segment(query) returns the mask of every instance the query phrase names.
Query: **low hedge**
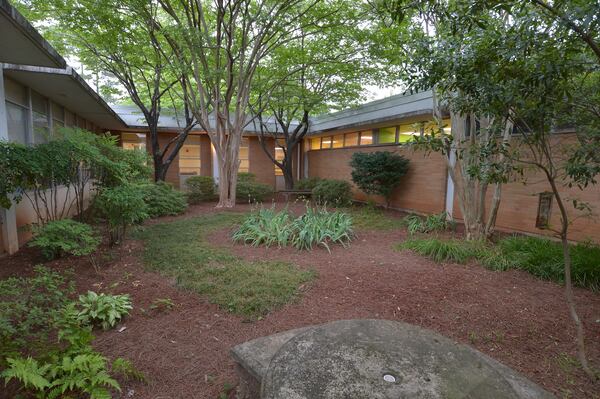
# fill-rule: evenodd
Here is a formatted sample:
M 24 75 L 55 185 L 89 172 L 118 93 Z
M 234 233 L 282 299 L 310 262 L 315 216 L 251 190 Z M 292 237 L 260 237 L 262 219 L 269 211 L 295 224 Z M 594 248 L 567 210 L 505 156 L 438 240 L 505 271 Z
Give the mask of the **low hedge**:
M 312 192 L 313 199 L 320 204 L 327 204 L 335 206 L 346 206 L 352 203 L 352 194 L 350 182 L 344 180 L 328 179 L 324 179 L 319 181 L 313 189 Z
M 188 203 L 193 204 L 197 204 L 201 202 L 208 201 L 212 201 L 217 198 L 216 191 L 216 186 L 213 177 L 209 176 L 194 176 L 187 179 L 185 183 L 188 191 L 187 195 Z
M 273 194 L 273 190 L 271 186 L 256 181 L 256 176 L 251 173 L 239 173 L 238 176 L 236 197 L 238 202 L 262 202 Z

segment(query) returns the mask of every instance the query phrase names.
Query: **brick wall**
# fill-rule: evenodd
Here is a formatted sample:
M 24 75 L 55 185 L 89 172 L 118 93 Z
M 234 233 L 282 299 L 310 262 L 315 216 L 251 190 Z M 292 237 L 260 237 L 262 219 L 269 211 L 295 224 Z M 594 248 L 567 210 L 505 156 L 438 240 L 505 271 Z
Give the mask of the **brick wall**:
M 410 160 L 409 171 L 402 179 L 400 186 L 396 189 L 392 197 L 391 206 L 395 208 L 411 210 L 422 213 L 438 213 L 444 210 L 446 186 L 446 172 L 443 159 L 437 153 L 426 156 L 422 153 L 416 152 L 397 146 L 376 146 L 374 147 L 352 148 L 321 150 L 308 152 L 308 170 L 310 178 L 314 176 L 323 178 L 351 180 L 351 168 L 349 164 L 351 156 L 355 152 L 391 151 L 401 154 Z M 385 203 L 383 198 L 376 196 L 367 196 L 355 187 L 354 195 L 357 200 L 364 200 L 371 199 L 381 204 Z
M 249 172 L 256 175 L 257 181 L 273 186 L 275 186 L 275 178 L 274 165 L 270 158 L 265 153 L 257 137 L 250 136 L 252 137 L 248 137 L 249 151 Z M 266 139 L 267 146 L 273 155 L 274 152 L 274 139 Z

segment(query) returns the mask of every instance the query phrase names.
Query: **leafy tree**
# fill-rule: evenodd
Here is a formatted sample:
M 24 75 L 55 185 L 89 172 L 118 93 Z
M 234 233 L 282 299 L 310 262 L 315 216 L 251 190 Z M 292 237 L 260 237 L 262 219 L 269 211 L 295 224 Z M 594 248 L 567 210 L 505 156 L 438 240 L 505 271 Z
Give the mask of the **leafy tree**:
M 353 182 L 362 190 L 368 194 L 376 194 L 384 196 L 388 207 L 394 190 L 401 182 L 401 177 L 407 173 L 409 166 L 409 160 L 402 156 L 388 151 L 379 151 L 371 153 L 357 152 L 353 154 L 351 159 L 350 164 L 353 169 L 351 173 Z

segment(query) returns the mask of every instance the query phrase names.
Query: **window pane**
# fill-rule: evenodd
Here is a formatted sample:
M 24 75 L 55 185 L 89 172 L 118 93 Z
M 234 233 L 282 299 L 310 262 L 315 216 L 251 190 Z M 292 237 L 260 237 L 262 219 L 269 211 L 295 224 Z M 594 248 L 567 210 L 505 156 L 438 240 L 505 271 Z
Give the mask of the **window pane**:
M 332 142 L 332 137 L 330 136 L 326 137 L 322 137 L 321 146 L 322 149 L 327 149 L 331 148 Z
M 313 150 L 319 150 L 321 145 L 321 139 L 320 137 L 318 138 L 312 138 L 310 141 L 310 149 Z
M 420 131 L 419 124 L 404 124 L 399 126 L 399 143 L 404 143 L 412 140 L 413 136 L 420 136 Z
M 371 130 L 367 130 L 369 131 L 362 131 L 360 134 L 360 145 L 368 145 L 373 144 L 373 134 Z
M 284 157 L 284 153 L 283 149 L 276 145 L 275 150 L 275 159 L 280 162 L 283 161 Z M 274 163 L 274 167 L 275 175 L 278 176 L 282 176 L 283 174 L 282 170 L 276 165 Z
M 32 106 L 34 111 L 44 115 L 48 115 L 48 104 L 47 99 L 36 92 L 33 91 L 31 92 L 32 98 L 31 97 L 32 102 Z
M 77 127 L 82 128 L 80 129 L 85 129 L 86 125 L 86 123 L 85 119 L 79 116 L 77 116 Z
M 75 115 L 71 112 L 67 110 L 65 110 L 65 124 L 67 127 L 71 127 L 75 126 Z
M 29 106 L 27 98 L 27 89 L 23 86 L 16 82 L 12 80 L 6 78 L 4 79 L 5 91 L 5 96 L 6 100 L 10 101 L 17 104 L 24 106 L 28 108 Z
M 33 126 L 34 140 L 34 144 L 38 144 L 48 142 L 49 134 L 49 130 L 48 119 L 47 115 L 34 111 L 33 114 Z
M 241 140 L 240 145 L 239 156 L 240 164 L 238 170 L 238 172 L 246 173 L 249 172 L 249 143 L 248 138 L 244 137 Z
M 135 149 L 146 150 L 146 135 L 143 133 L 122 133 L 121 136 L 122 147 L 125 149 Z
M 23 144 L 27 144 L 27 135 L 28 125 L 27 110 L 24 108 L 6 101 L 7 120 L 8 128 L 8 137 L 9 141 Z
M 346 147 L 353 146 L 357 146 L 359 143 L 359 133 L 349 133 L 345 135 L 345 145 Z
M 179 171 L 180 175 L 200 175 L 201 170 L 200 153 L 200 140 L 199 136 L 188 136 L 180 150 L 179 155 Z
M 396 141 L 396 127 L 387 127 L 385 128 L 380 128 L 379 131 L 379 135 L 378 139 L 380 144 L 395 143 Z
M 52 116 L 53 120 L 62 121 L 64 121 L 64 108 L 58 104 L 54 103 L 52 103 Z
M 333 140 L 332 147 L 335 148 L 340 148 L 344 146 L 344 135 L 335 135 L 337 136 L 333 136 Z

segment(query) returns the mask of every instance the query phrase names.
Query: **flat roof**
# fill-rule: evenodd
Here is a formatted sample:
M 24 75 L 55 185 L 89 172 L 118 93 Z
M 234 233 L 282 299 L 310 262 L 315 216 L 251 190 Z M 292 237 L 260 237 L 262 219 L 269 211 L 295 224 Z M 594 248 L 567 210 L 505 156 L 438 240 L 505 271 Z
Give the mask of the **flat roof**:
M 66 62 L 58 53 L 37 31 L 7 0 L 0 0 L 0 62 L 6 63 L 52 67 L 64 68 L 67 66 Z
M 61 105 L 80 116 L 90 121 L 101 128 L 119 130 L 127 127 L 126 123 L 115 112 L 70 66 L 64 69 L 8 64 L 2 64 L 5 76 L 27 86 L 56 103 Z

